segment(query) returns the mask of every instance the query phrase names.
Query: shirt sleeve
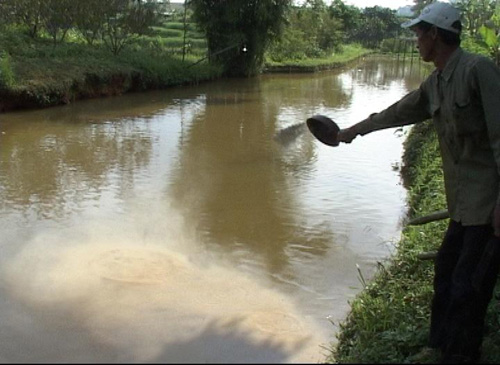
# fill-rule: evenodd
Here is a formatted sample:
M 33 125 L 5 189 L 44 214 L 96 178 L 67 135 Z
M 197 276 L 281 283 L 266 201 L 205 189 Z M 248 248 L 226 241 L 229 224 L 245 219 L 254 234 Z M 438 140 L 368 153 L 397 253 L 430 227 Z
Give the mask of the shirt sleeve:
M 425 85 L 428 81 L 427 79 L 419 88 L 411 92 L 395 103 L 379 113 L 373 113 L 365 120 L 355 125 L 356 130 L 360 135 L 364 135 L 374 131 L 394 127 L 398 127 L 424 121 L 431 117 L 428 105 L 429 103 L 427 95 L 425 91 Z
M 478 92 L 482 106 L 490 143 L 497 166 L 497 170 L 500 177 L 500 68 L 488 59 L 484 58 L 477 62 L 474 69 L 474 80 L 476 89 Z M 500 189 L 496 203 L 500 204 Z

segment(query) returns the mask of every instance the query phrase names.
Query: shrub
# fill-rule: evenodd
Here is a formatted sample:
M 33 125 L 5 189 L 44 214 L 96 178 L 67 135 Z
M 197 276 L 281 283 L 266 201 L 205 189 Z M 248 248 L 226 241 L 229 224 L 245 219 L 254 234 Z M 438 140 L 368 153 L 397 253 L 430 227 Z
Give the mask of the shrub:
M 15 81 L 14 78 L 14 73 L 12 69 L 10 58 L 10 57 L 8 53 L 4 51 L 0 56 L 0 89 L 3 88 L 9 88 L 13 86 Z

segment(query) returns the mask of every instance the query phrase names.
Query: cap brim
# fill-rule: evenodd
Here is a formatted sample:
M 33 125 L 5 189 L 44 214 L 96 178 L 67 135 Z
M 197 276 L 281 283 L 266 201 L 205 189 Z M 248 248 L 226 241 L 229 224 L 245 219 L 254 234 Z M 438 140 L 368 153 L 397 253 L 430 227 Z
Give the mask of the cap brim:
M 401 25 L 404 28 L 410 28 L 421 22 L 421 19 L 417 18 L 406 22 Z

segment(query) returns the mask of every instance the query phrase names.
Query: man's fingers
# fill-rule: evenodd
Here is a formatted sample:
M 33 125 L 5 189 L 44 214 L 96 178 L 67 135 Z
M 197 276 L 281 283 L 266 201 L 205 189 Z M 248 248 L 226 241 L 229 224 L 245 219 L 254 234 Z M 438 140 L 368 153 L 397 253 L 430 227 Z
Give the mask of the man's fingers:
M 338 134 L 338 141 L 346 143 L 351 143 L 354 138 L 356 137 L 356 133 L 352 131 L 353 130 L 349 128 L 347 129 L 341 129 Z

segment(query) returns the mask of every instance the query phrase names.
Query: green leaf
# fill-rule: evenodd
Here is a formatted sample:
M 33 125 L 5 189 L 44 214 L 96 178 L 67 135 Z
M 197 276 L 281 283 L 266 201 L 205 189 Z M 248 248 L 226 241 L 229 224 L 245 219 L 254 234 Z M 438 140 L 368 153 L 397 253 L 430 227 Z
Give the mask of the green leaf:
M 499 42 L 498 36 L 496 34 L 494 30 L 494 29 L 487 27 L 483 25 L 483 26 L 480 27 L 479 31 L 485 42 L 488 46 L 494 48 L 498 48 Z

